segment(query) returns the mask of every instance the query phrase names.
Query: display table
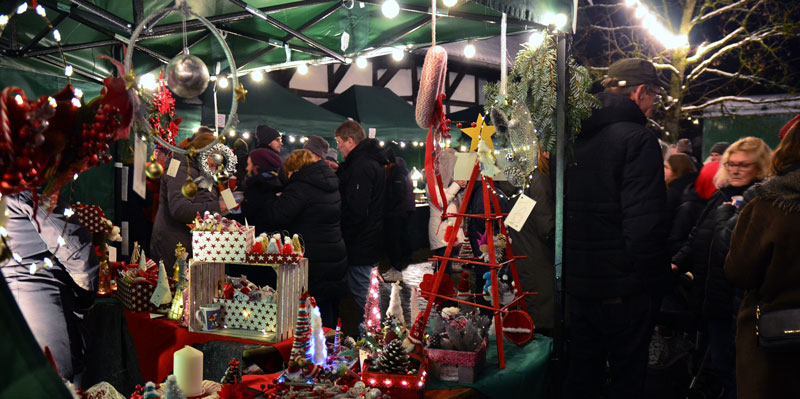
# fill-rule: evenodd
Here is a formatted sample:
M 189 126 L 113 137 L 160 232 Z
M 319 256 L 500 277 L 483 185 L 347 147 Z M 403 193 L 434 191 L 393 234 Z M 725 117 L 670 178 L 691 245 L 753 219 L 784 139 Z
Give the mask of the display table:
M 201 344 L 211 341 L 233 341 L 252 344 L 265 345 L 273 347 L 279 352 L 283 362 L 288 359 L 292 344 L 292 338 L 278 343 L 269 343 L 221 335 L 188 331 L 188 329 L 178 326 L 177 322 L 163 318 L 152 319 L 149 313 L 136 313 L 127 311 L 124 312 L 130 334 L 135 344 L 138 361 L 144 381 L 164 381 L 172 371 L 173 365 L 173 353 L 186 345 Z
M 493 336 L 490 340 L 487 350 L 486 365 L 480 373 L 474 384 L 463 384 L 433 380 L 429 380 L 424 396 L 428 399 L 444 399 L 467 398 L 482 396 L 499 398 L 506 397 L 520 397 L 522 391 L 526 398 L 545 398 L 549 379 L 549 370 L 548 365 L 553 346 L 553 342 L 551 338 L 537 334 L 534 340 L 521 347 L 504 340 L 504 345 L 506 360 L 506 367 L 503 371 L 498 368 L 496 341 Z M 251 388 L 259 389 L 261 385 L 269 384 L 282 373 L 278 373 L 263 375 L 244 375 L 243 379 Z

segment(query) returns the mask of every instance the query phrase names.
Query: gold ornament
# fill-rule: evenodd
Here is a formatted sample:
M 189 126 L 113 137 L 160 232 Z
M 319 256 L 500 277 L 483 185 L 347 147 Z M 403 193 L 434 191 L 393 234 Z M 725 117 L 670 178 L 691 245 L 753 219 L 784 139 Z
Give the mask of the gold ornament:
M 188 152 L 188 156 L 191 158 L 196 158 L 197 154 L 198 156 L 198 151 L 197 149 L 193 147 L 189 147 Z
M 126 90 L 129 90 L 136 85 L 136 76 L 133 70 L 130 70 L 124 77 L 125 84 Z
M 244 103 L 246 100 L 246 95 L 248 91 L 244 87 L 242 83 L 238 83 L 240 84 L 234 89 L 236 101 Z
M 227 183 L 230 178 L 230 175 L 221 165 L 217 170 L 214 176 L 215 181 L 219 184 L 223 184 Z
M 182 185 L 181 192 L 186 198 L 192 198 L 196 195 L 198 191 L 198 187 L 197 186 L 192 179 L 187 177 L 187 178 L 186 182 Z
M 482 114 L 479 114 L 475 127 L 461 129 L 463 132 L 472 138 L 469 152 L 477 151 L 479 142 L 483 140 L 490 149 L 494 150 L 494 146 L 491 137 L 495 132 L 495 127 L 486 125 Z
M 163 166 L 159 162 L 155 161 L 151 161 L 146 164 L 146 175 L 148 179 L 154 180 L 158 179 L 164 174 L 164 170 Z

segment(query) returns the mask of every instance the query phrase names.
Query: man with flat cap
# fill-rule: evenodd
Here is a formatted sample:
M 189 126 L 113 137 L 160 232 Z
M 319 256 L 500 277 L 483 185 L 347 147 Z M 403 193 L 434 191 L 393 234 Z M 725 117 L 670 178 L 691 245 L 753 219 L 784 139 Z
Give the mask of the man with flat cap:
M 657 135 L 646 127 L 647 120 L 657 108 L 663 85 L 652 62 L 641 59 L 623 59 L 611 65 L 602 83 L 605 90 L 596 96 L 603 104 L 583 124 L 573 148 L 574 157 L 566 160 L 565 197 L 566 204 L 564 269 L 567 304 L 569 368 L 564 386 L 564 397 L 569 398 L 599 398 L 606 375 L 605 366 L 611 367 L 607 398 L 644 398 L 649 343 L 661 297 L 669 288 L 670 267 L 665 245 L 666 237 L 664 218 L 666 197 L 661 149 Z

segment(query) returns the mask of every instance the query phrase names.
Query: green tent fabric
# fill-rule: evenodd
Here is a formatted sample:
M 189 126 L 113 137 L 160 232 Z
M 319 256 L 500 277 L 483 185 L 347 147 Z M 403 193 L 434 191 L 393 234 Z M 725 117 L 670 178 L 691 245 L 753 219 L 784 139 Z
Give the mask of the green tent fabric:
M 377 87 L 355 85 L 320 106 L 345 117 L 349 117 L 361 123 L 366 132 L 371 128 L 376 128 L 376 139 L 395 140 L 412 140 L 425 141 L 427 131 L 418 127 L 415 120 L 414 107 L 385 87 Z
M 0 357 L 4 364 L 3 371 L 0 375 L 0 398 L 71 398 L 70 394 L 40 348 L 17 306 L 16 302 L 4 279 L 0 277 L 0 320 L 3 320 L 3 326 L 0 330 Z
M 310 135 L 314 134 L 324 137 L 332 137 L 336 128 L 345 118 L 321 108 L 310 102 L 295 95 L 270 79 L 265 79 L 259 83 L 251 83 L 246 86 L 247 90 L 246 101 L 238 104 L 238 116 L 239 122 L 236 128 L 239 132 L 249 130 L 254 132 L 258 125 L 266 124 L 286 134 Z M 202 111 L 202 120 L 204 125 L 213 126 L 214 122 L 214 90 L 208 89 L 204 95 Z M 230 109 L 232 91 L 230 87 L 226 89 L 217 88 L 217 101 L 219 109 L 219 113 L 227 115 Z

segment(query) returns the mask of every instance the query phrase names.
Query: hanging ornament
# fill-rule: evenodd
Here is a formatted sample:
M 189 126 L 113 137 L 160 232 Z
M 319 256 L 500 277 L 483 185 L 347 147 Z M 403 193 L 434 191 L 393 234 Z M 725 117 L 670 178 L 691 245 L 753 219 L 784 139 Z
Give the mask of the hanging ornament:
M 212 170 L 212 166 L 209 165 L 209 158 L 212 160 L 214 168 L 218 168 L 223 167 L 228 178 L 236 172 L 237 158 L 229 147 L 221 143 L 216 143 L 208 150 L 200 152 L 197 156 L 200 170 L 207 178 L 217 180 L 218 171 Z M 222 173 L 220 176 L 224 176 Z
M 184 98 L 193 98 L 198 96 L 204 92 L 208 85 L 210 76 L 207 66 L 199 57 L 189 54 L 181 53 L 170 61 L 166 69 L 167 86 L 177 95 Z
M 219 184 L 226 184 L 230 178 L 231 175 L 221 166 L 219 166 L 214 176 L 214 180 Z
M 152 180 L 158 179 L 163 175 L 164 169 L 162 165 L 158 162 L 151 158 L 151 161 L 146 164 L 145 172 L 147 177 Z
M 196 195 L 198 191 L 198 187 L 197 186 L 191 178 L 187 178 L 186 182 L 182 185 L 181 192 L 186 198 L 192 198 Z

